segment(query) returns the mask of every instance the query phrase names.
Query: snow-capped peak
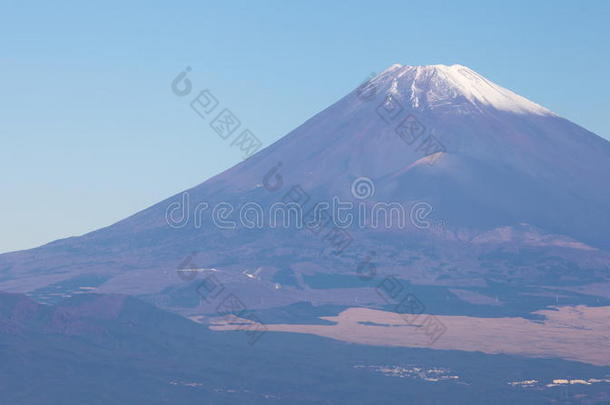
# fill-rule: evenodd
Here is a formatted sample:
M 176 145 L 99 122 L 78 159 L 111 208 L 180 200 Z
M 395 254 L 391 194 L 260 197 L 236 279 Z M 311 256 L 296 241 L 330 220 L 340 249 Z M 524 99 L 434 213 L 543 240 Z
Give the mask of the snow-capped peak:
M 385 70 L 373 80 L 383 85 L 389 93 L 395 96 L 402 96 L 403 100 L 409 100 L 414 108 L 425 106 L 433 108 L 451 103 L 459 105 L 464 103 L 464 99 L 477 108 L 489 107 L 502 111 L 543 115 L 556 115 L 549 110 L 515 93 L 492 82 L 466 66 L 455 64 L 450 66 L 439 64 L 435 65 L 415 66 L 395 64 Z

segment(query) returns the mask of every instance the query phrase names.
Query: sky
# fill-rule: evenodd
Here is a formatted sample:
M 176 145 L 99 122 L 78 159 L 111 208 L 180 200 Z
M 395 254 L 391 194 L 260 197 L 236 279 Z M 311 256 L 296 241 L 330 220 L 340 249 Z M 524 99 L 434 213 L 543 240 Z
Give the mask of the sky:
M 605 118 L 610 110 L 610 1 L 477 1 L 439 2 L 405 1 L 202 1 L 162 2 L 0 1 L 0 184 L 4 198 L 0 199 L 0 252 L 31 248 L 61 238 L 83 234 L 111 224 L 172 195 L 200 183 L 241 161 L 239 150 L 217 136 L 206 121 L 194 114 L 186 100 L 171 92 L 171 81 L 188 66 L 194 91 L 209 89 L 224 107 L 229 109 L 267 146 L 358 86 L 362 81 L 392 65 L 462 64 L 609 140 L 610 124 Z

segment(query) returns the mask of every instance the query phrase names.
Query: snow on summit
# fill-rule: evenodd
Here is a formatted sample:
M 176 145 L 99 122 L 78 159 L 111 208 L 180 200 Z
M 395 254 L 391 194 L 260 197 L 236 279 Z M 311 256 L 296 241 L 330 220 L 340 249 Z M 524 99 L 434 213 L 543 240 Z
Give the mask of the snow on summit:
M 377 76 L 373 81 L 387 89 L 388 93 L 410 101 L 411 105 L 415 108 L 429 107 L 434 108 L 450 105 L 454 107 L 474 107 L 480 110 L 490 107 L 497 110 L 521 114 L 554 115 L 551 111 L 519 95 L 490 81 L 468 67 L 457 64 L 449 66 L 440 64 L 423 66 L 413 66 L 394 64 Z

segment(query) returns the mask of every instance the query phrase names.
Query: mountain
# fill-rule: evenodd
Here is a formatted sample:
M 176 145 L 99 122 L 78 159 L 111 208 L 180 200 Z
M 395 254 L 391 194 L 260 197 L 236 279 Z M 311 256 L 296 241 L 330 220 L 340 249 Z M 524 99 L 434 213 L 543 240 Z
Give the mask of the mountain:
M 497 404 L 525 403 L 542 404 L 558 398 L 557 389 L 541 387 L 532 390 L 515 388 L 510 383 L 533 377 L 544 383 L 566 376 L 603 380 L 610 368 L 560 360 L 530 359 L 513 356 L 418 349 L 377 347 L 348 344 L 312 336 L 289 334 L 268 335 L 254 346 L 249 345 L 242 332 L 215 332 L 175 314 L 164 311 L 133 298 L 117 295 L 89 294 L 60 301 L 55 305 L 40 305 L 23 295 L 0 293 L 0 348 L 2 355 L 0 366 L 0 397 L 3 404 L 37 405 L 42 404 L 211 404 L 340 404 L 344 403 L 371 404 L 379 403 L 396 404 L 415 401 L 424 404 L 442 403 L 449 397 L 460 403 L 485 404 L 495 395 Z M 588 386 L 575 386 L 561 396 L 597 403 L 609 399 L 606 382 Z
M 273 144 L 221 174 L 108 227 L 80 236 L 52 242 L 39 248 L 0 255 L 0 289 L 26 293 L 45 302 L 88 291 L 136 295 L 190 316 L 202 311 L 192 278 L 177 270 L 187 266 L 193 275 L 213 267 L 227 288 L 239 289 L 241 298 L 252 308 L 269 310 L 303 302 L 342 306 L 361 299 L 371 305 L 384 305 L 354 277 L 363 264 L 373 263 L 378 275 L 395 275 L 414 285 L 428 285 L 442 289 L 427 298 L 442 311 L 453 311 L 445 304 L 457 298 L 448 292 L 449 287 L 479 288 L 481 293 L 514 302 L 517 287 L 550 288 L 607 282 L 610 259 L 610 187 L 610 142 L 460 65 L 392 66 L 368 81 Z M 320 228 L 310 219 L 306 230 L 294 226 L 274 226 L 274 203 L 293 202 L 306 214 L 318 202 L 338 203 L 349 209 L 329 213 L 338 226 Z M 564 291 L 567 302 L 587 303 L 594 298 Z M 551 298 L 525 306 L 527 310 L 549 305 Z M 254 219 L 262 217 L 261 227 Z

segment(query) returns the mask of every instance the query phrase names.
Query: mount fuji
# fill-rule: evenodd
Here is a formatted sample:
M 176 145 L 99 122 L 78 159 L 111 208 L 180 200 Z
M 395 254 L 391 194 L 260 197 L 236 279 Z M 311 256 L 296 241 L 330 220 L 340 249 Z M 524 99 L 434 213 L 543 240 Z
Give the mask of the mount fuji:
M 466 297 L 463 291 L 470 290 L 468 305 L 473 304 L 473 294 L 505 303 L 504 308 L 534 309 L 550 304 L 546 298 L 527 305 L 515 298 L 515 287 L 553 289 L 553 301 L 558 290 L 568 302 L 586 303 L 605 297 L 590 289 L 610 281 L 610 181 L 610 142 L 460 65 L 403 66 L 394 64 L 260 152 L 215 177 L 114 224 L 82 236 L 62 239 L 34 249 L 0 255 L 0 290 L 25 293 L 41 301 L 52 301 L 57 297 L 90 291 L 133 294 L 189 316 L 203 313 L 191 283 L 178 276 L 176 270 L 186 262 L 191 268 L 216 269 L 226 286 L 237 288 L 247 305 L 274 314 L 273 309 L 305 302 L 315 305 L 380 304 L 371 292 L 353 280 L 358 265 L 369 256 L 380 274 L 393 274 L 410 283 L 427 288 L 429 302 L 441 303 Z M 341 254 L 329 252 L 329 240 L 308 230 L 240 227 L 222 229 L 207 220 L 200 223 L 198 207 L 225 204 L 237 207 L 251 201 L 265 208 L 292 195 L 296 185 L 312 201 L 330 201 L 334 198 L 369 207 L 376 203 L 425 203 L 424 226 L 374 228 L 367 226 L 348 228 L 352 242 Z M 358 179 L 366 179 L 369 189 L 365 200 L 353 190 Z M 182 210 L 176 223 L 175 207 Z M 441 295 L 429 291 L 442 287 Z

